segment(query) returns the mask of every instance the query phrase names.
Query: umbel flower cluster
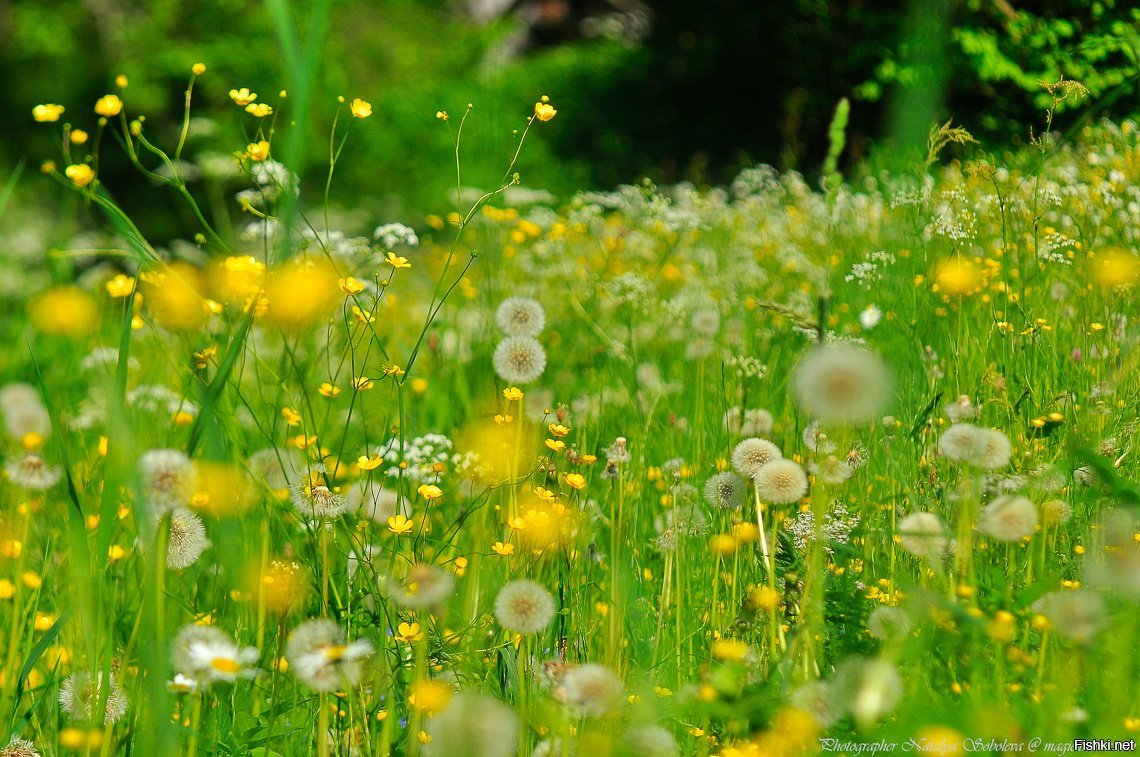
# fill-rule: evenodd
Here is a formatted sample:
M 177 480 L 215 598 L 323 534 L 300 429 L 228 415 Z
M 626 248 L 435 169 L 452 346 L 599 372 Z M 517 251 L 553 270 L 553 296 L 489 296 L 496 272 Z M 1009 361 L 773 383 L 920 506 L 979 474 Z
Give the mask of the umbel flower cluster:
M 529 133 L 567 118 L 542 97 L 522 120 L 502 185 L 459 192 L 471 204 L 448 214 L 398 219 L 341 213 L 333 173 L 313 183 L 277 159 L 291 101 L 235 87 L 226 101 L 250 136 L 219 148 L 190 110 L 176 146 L 159 146 L 122 81 L 87 114 L 44 103 L 32 115 L 59 136 L 63 162 L 44 169 L 93 211 L 75 236 L 28 218 L 1 220 L 8 342 L 25 345 L 0 366 L 4 477 L 0 484 L 0 619 L 7 637 L 0 702 L 18 715 L 0 756 L 74 753 L 352 755 L 803 755 L 823 739 L 910 739 L 957 751 L 982 728 L 992 739 L 1126 737 L 1140 729 L 1135 629 L 1140 626 L 1137 313 L 1140 148 L 1134 123 L 1097 125 L 1065 145 L 1045 136 L 1027 153 L 858 177 L 817 191 L 800 175 L 756 166 L 725 188 L 631 186 L 559 200 L 523 186 L 513 169 Z M 97 153 L 114 145 L 203 225 L 195 237 L 157 248 L 102 184 Z M 341 101 L 331 137 L 347 151 L 378 124 L 365 100 Z M 458 135 L 473 110 L 427 122 Z

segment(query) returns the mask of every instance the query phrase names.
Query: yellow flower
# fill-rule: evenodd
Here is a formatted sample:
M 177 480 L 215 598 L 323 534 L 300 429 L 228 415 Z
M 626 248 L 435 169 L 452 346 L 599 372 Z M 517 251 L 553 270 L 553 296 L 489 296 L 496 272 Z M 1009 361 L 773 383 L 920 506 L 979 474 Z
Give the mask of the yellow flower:
M 342 391 L 337 387 L 328 382 L 323 382 L 318 389 L 318 390 L 321 395 L 327 398 L 334 398 Z
M 441 488 L 432 484 L 423 484 L 416 490 L 419 494 L 429 501 L 442 497 L 443 493 Z
M 262 118 L 272 114 L 273 110 L 272 107 L 264 103 L 251 103 L 245 107 L 245 111 L 258 118 Z
M 575 490 L 582 490 L 586 485 L 586 479 L 582 474 L 576 473 L 570 473 L 565 476 L 565 483 Z
M 412 643 L 419 640 L 423 636 L 420 624 L 415 622 L 399 622 L 397 629 L 396 640 L 407 643 Z
M 351 276 L 346 278 L 339 278 L 338 283 L 340 288 L 345 294 L 350 296 L 358 294 L 364 290 L 364 284 Z
M 284 407 L 282 410 L 282 414 L 288 426 L 293 427 L 298 425 L 301 423 L 302 417 L 300 413 L 288 407 Z
M 1093 261 L 1093 277 L 1097 284 L 1108 289 L 1135 284 L 1140 276 L 1140 257 L 1122 249 L 1113 248 L 1096 257 Z
M 436 112 L 436 118 L 443 121 L 449 121 L 449 116 L 447 112 L 441 110 Z
M 374 470 L 383 463 L 383 459 L 378 453 L 370 458 L 366 456 L 360 456 L 357 463 L 360 469 L 368 471 Z
M 554 452 L 558 452 L 564 449 L 566 445 L 563 441 L 556 439 L 545 439 L 545 445 Z
M 95 332 L 99 327 L 98 311 L 94 299 L 84 291 L 76 287 L 67 286 L 50 289 L 36 296 L 28 305 L 30 321 L 35 328 L 43 333 L 64 336 L 85 336 Z
M 240 89 L 230 89 L 229 95 L 233 102 L 240 107 L 244 107 L 255 102 L 258 96 L 257 93 L 252 92 L 245 86 Z
M 548 428 L 552 436 L 560 438 L 565 436 L 569 433 L 570 429 L 564 425 L 558 424 L 550 424 Z
M 398 536 L 406 534 L 412 530 L 414 524 L 411 519 L 402 514 L 398 514 L 387 519 L 388 529 Z
M 524 394 L 520 388 L 511 386 L 503 390 L 503 396 L 509 401 L 518 401 L 523 398 Z
M 451 688 L 442 682 L 431 680 L 422 680 L 412 685 L 412 692 L 409 698 L 409 704 L 428 713 L 436 713 L 442 710 L 447 704 L 451 696 Z
M 192 66 L 192 72 L 195 76 L 199 76 L 203 75 L 206 71 L 206 65 L 200 62 L 196 63 Z
M 251 160 L 257 162 L 261 162 L 265 160 L 269 157 L 270 149 L 270 143 L 264 140 L 248 144 L 246 150 L 246 156 Z
M 98 115 L 106 117 L 113 117 L 119 114 L 122 110 L 123 104 L 120 98 L 117 95 L 109 94 L 102 97 L 97 100 L 94 110 Z
M 14 595 L 16 590 L 15 586 L 11 580 L 4 578 L 6 579 L 0 579 L 0 600 L 4 600 L 11 599 Z
M 353 378 L 351 383 L 354 389 L 358 391 L 366 391 L 371 389 L 375 386 L 373 380 L 364 376 Z
M 123 298 L 131 295 L 134 290 L 135 284 L 135 279 L 124 274 L 119 274 L 106 282 L 105 286 L 107 291 L 112 298 Z
M 710 541 L 710 549 L 716 554 L 724 556 L 732 555 L 737 550 L 737 541 L 731 536 L 727 534 L 720 534 L 713 537 Z
M 124 89 L 128 87 L 129 82 L 128 78 L 124 75 L 121 74 L 116 77 L 115 82 L 116 86 L 120 89 Z
M 547 122 L 553 119 L 557 113 L 557 110 L 547 102 L 537 102 L 534 109 L 535 116 L 539 121 Z
M 950 295 L 966 295 L 974 293 L 982 283 L 980 270 L 972 261 L 956 257 L 942 262 L 935 270 L 935 281 L 940 291 Z
M 501 541 L 497 541 L 491 547 L 494 552 L 503 556 L 509 556 L 515 552 L 515 545 L 510 543 L 504 543 Z
M 495 422 L 500 425 L 506 425 L 510 424 L 513 420 L 513 416 L 509 415 L 497 414 L 494 417 Z
M 74 164 L 68 166 L 65 170 L 65 176 L 77 186 L 84 187 L 91 183 L 95 176 L 93 169 L 88 164 Z
M 56 122 L 65 111 L 64 106 L 56 104 L 41 104 L 35 106 L 32 111 L 33 119 L 38 122 Z
M 75 129 L 70 132 L 70 140 L 72 144 L 80 145 L 85 144 L 88 140 L 89 136 L 87 132 L 79 129 Z
M 389 251 L 387 254 L 387 262 L 396 269 L 411 268 L 411 266 L 406 257 L 398 256 L 393 252 Z
M 371 103 L 359 98 L 355 98 L 350 105 L 351 114 L 356 118 L 363 119 L 370 117 L 373 113 Z
M 725 639 L 721 638 L 713 642 L 710 650 L 713 657 L 723 661 L 740 662 L 744 661 L 751 651 L 750 645 L 742 641 L 734 639 Z

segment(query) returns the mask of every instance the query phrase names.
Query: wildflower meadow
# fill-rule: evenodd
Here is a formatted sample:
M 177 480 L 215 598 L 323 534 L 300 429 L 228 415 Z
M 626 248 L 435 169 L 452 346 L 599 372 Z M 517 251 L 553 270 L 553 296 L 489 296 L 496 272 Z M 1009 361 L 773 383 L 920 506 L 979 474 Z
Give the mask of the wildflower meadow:
M 576 114 L 554 91 L 504 105 L 493 151 L 498 180 L 476 187 L 465 171 L 465 130 L 488 116 L 478 102 L 421 114 L 422 128 L 446 133 L 450 150 L 422 156 L 422 170 L 449 176 L 450 196 L 414 219 L 353 212 L 361 189 L 340 187 L 338 173 L 388 127 L 365 97 L 226 81 L 212 102 L 201 88 L 214 74 L 209 60 L 186 67 L 181 120 L 162 121 L 132 106 L 134 82 L 112 73 L 97 100 L 33 103 L 22 115 L 52 146 L 0 181 L 0 269 L 4 347 L 0 364 L 0 755 L 504 756 L 810 755 L 815 753 L 1069 751 L 1082 739 L 1134 740 L 1140 732 L 1140 305 L 1140 128 L 1134 120 L 1090 118 L 1063 135 L 1052 128 L 1054 112 L 1090 96 L 1075 80 L 1048 82 L 1040 124 L 1019 144 L 984 143 L 957 121 L 932 124 L 924 151 L 907 166 L 843 163 L 850 103 L 835 106 L 823 171 L 749 166 L 728 183 L 631 183 L 560 196 L 529 186 L 527 155 Z M 119 197 L 126 175 L 195 231 L 160 245 Z M 223 113 L 243 134 L 236 141 L 209 129 L 200 109 Z M 302 151 L 321 157 L 321 173 L 301 175 L 290 161 Z M 30 174 L 42 179 L 38 206 L 23 194 Z

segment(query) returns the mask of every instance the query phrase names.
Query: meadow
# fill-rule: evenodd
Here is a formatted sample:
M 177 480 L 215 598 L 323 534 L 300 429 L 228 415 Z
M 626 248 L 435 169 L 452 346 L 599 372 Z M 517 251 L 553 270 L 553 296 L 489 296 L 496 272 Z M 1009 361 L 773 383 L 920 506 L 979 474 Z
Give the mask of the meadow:
M 724 755 L 859 753 L 882 740 L 940 754 L 1096 738 L 1134 739 L 1140 730 L 1140 489 L 1138 481 L 1140 146 L 1133 121 L 1091 123 L 1063 139 L 1046 129 L 1017 149 L 982 144 L 950 123 L 932 128 L 926 156 L 909 168 L 838 170 L 848 109 L 838 106 L 822 181 L 757 165 L 723 187 L 633 185 L 561 198 L 527 188 L 518 156 L 569 113 L 545 96 L 519 106 L 502 152 L 503 181 L 480 189 L 465 184 L 462 129 L 480 110 L 434 114 L 455 148 L 434 167 L 455 175 L 454 203 L 412 225 L 355 215 L 335 169 L 384 125 L 361 98 L 344 98 L 329 125 L 327 176 L 303 182 L 282 160 L 306 133 L 290 126 L 293 98 L 232 89 L 229 106 L 247 134 L 241 144 L 215 143 L 192 103 L 202 64 L 189 73 L 185 120 L 167 145 L 132 107 L 125 80 L 96 103 L 40 104 L 30 116 L 57 139 L 58 154 L 30 157 L 88 224 L 63 243 L 45 243 L 54 220 L 27 211 L 17 174 L 0 190 L 5 355 L 0 363 L 4 475 L 0 488 L 1 755 Z M 199 223 L 196 235 L 157 247 L 100 180 L 100 158 L 124 154 L 159 197 Z M 1052 86 L 1053 105 L 1081 95 L 1079 84 Z

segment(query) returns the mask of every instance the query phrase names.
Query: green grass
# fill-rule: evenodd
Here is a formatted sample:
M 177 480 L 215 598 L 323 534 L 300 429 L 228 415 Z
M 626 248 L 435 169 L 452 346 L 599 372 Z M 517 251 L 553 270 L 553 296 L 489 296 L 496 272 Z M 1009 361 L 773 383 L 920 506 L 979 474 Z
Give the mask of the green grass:
M 44 754 L 568 754 L 790 754 L 816 751 L 819 738 L 957 745 L 962 740 L 1128 738 L 1139 729 L 1137 495 L 1136 210 L 1140 155 L 1134 123 L 1098 125 L 1071 141 L 1004 155 L 972 146 L 972 159 L 906 173 L 828 179 L 826 194 L 796 175 L 749 169 L 727 190 L 640 186 L 533 204 L 513 186 L 516 158 L 547 126 L 534 119 L 502 157 L 502 188 L 423 221 L 419 245 L 382 246 L 367 236 L 386 219 L 345 220 L 343 239 L 325 230 L 325 186 L 303 185 L 294 204 L 288 175 L 257 183 L 252 159 L 218 191 L 199 239 L 156 251 L 98 181 L 77 187 L 58 168 L 52 176 L 107 226 L 102 240 L 77 239 L 9 267 L 0 381 L 34 386 L 6 400 L 0 550 L 1 714 Z M 814 474 L 805 495 L 783 505 L 763 500 L 751 482 L 735 508 L 711 508 L 702 493 L 707 479 L 731 468 L 734 446 L 757 434 Z M 822 401 L 796 371 L 821 342 L 857 344 L 892 376 L 850 393 L 842 366 L 824 374 L 842 402 L 870 404 L 857 423 L 811 417 Z M 545 369 L 516 396 L 493 356 L 502 339 L 495 311 L 510 296 L 533 297 L 545 312 Z M 505 583 L 525 577 L 548 590 L 555 610 L 540 631 L 519 635 L 504 627 L 494 602 Z M 938 441 L 954 419 L 1001 431 L 1012 452 L 992 470 L 947 459 Z M 98 718 L 111 687 L 101 687 L 87 715 L 61 710 L 58 692 L 77 673 L 120 685 L 128 705 L 116 723 Z M 218 665 L 191 670 L 174 639 L 193 623 L 214 627 L 257 654 L 247 659 L 215 638 Z M 1027 496 L 1038 525 L 1010 542 L 995 538 L 1019 523 L 985 526 L 998 493 Z M 128 143 L 146 171 L 159 171 L 169 152 L 130 133 L 131 114 L 106 124 L 101 149 Z M 291 633 L 310 618 L 331 618 L 345 636 L 307 662 Z M 170 524 L 197 515 L 211 544 L 187 567 L 167 568 L 188 538 Z M 933 513 L 945 527 L 946 550 L 924 548 L 900 523 L 915 512 Z M 314 518 L 312 510 L 365 485 L 384 492 L 376 505 Z M 251 134 L 296 157 L 286 119 L 246 121 Z M 257 239 L 230 230 L 286 213 L 288 235 Z M 194 461 L 156 481 L 151 450 L 179 450 Z M 580 686 L 594 662 L 622 680 L 621 694 Z M 60 477 L 39 491 L 25 454 L 39 455 Z M 174 172 L 157 174 L 188 203 L 206 202 Z M 462 186 L 462 120 L 449 116 Z M 258 188 L 253 211 L 242 214 L 233 191 Z M 330 687 L 311 686 L 318 664 L 333 665 Z M 1049 523 L 1053 499 L 1071 506 L 1071 518 Z M 737 407 L 748 412 L 752 431 L 725 422 Z M 18 188 L 2 222 L 22 223 Z M 339 161 L 369 137 L 354 126 Z M 320 93 L 313 68 L 292 74 Z M 342 109 L 334 146 L 352 121 Z

